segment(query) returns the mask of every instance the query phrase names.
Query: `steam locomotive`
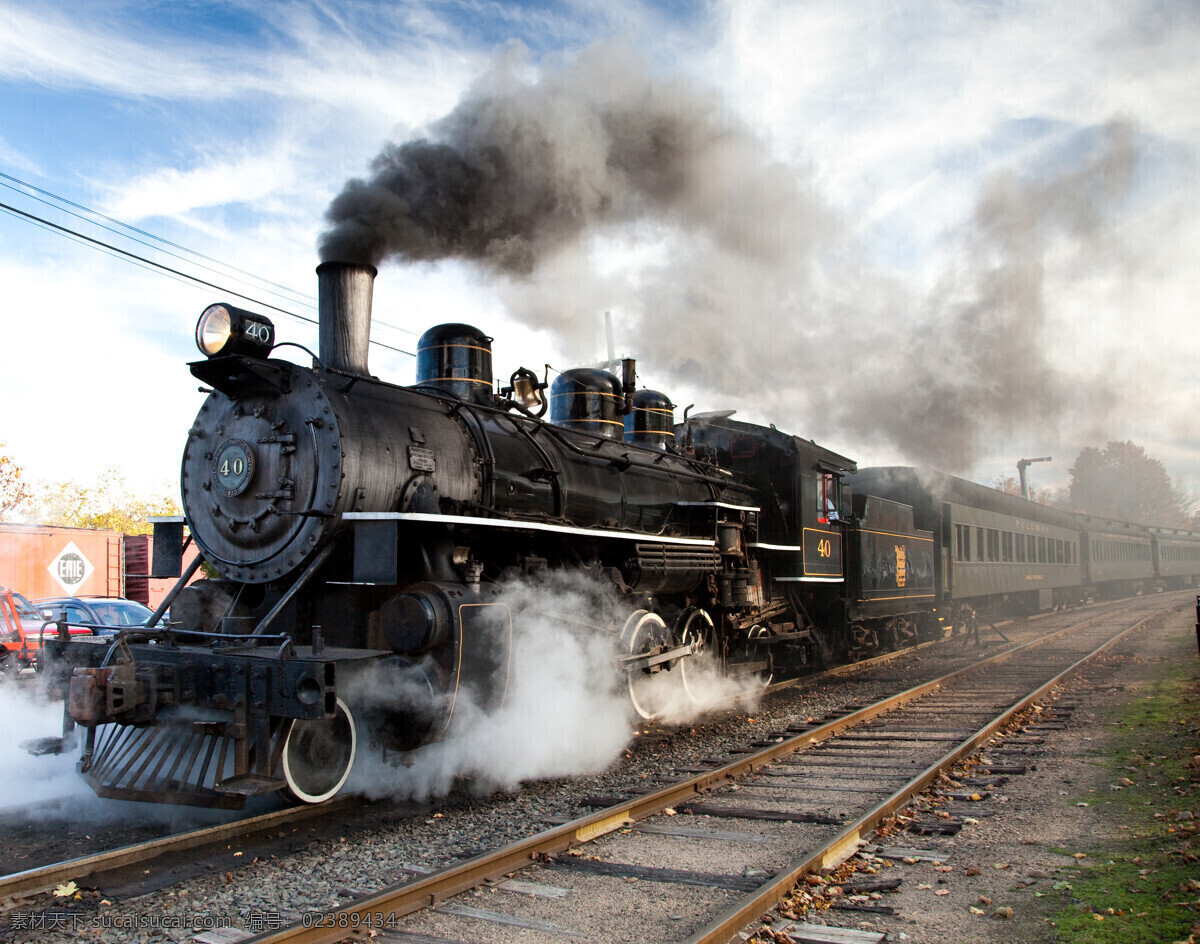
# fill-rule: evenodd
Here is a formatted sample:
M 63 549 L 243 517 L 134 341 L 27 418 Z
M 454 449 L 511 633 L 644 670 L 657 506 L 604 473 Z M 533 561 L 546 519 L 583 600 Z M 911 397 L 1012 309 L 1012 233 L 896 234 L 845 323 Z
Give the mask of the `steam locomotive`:
M 635 364 L 626 360 L 621 377 L 596 369 L 566 370 L 551 383 L 522 367 L 496 392 L 488 336 L 468 325 L 439 325 L 418 343 L 416 384 L 405 388 L 371 376 L 367 364 L 374 268 L 326 262 L 319 269 L 319 350 L 310 368 L 269 356 L 277 342 L 270 320 L 223 303 L 207 308 L 196 330 L 203 359 L 189 366 L 209 394 L 186 438 L 181 475 L 184 517 L 156 522 L 154 574 L 181 577 L 147 627 L 109 639 L 48 638 L 42 664 L 64 690 L 66 726 L 83 726 L 81 769 L 101 796 L 236 808 L 256 794 L 280 791 L 303 803 L 320 803 L 343 788 L 365 739 L 383 751 L 407 751 L 445 734 L 462 699 L 493 707 L 505 700 L 517 627 L 504 587 L 570 572 L 596 591 L 594 608 L 573 618 L 612 638 L 614 671 L 638 716 L 653 718 L 667 695 L 685 694 L 702 661 L 755 684 L 935 634 L 983 601 L 1006 599 L 1034 609 L 1087 586 L 1080 525 L 1071 517 L 952 479 L 936 480 L 905 469 L 858 472 L 854 461 L 798 437 L 716 413 L 687 416 L 676 426 L 669 396 L 637 388 Z M 1157 539 L 1187 550 L 1175 579 L 1191 579 L 1200 568 L 1195 537 L 1142 532 L 1149 550 Z M 1000 538 L 992 560 L 990 531 L 1021 532 L 1022 561 Z M 185 528 L 201 555 L 181 575 Z M 983 557 L 960 554 L 970 538 Z M 193 581 L 202 558 L 212 573 Z M 169 606 L 169 628 L 153 628 Z

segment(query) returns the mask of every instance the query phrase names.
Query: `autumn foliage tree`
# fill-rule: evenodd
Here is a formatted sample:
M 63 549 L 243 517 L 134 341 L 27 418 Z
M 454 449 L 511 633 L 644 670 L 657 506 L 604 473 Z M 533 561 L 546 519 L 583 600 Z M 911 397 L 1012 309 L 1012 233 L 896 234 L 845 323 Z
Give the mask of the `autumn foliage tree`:
M 1074 511 L 1130 522 L 1167 527 L 1184 527 L 1190 522 L 1192 501 L 1184 489 L 1173 484 L 1161 462 L 1146 455 L 1145 450 L 1129 441 L 1124 442 L 1110 441 L 1103 450 L 1090 447 L 1081 452 L 1070 470 L 1069 507 Z
M 1066 499 L 1066 490 L 1037 487 L 1030 487 L 1030 499 L 1036 503 L 1056 507 L 1065 507 Z M 1018 476 L 1009 475 L 998 475 L 992 483 L 993 488 L 1006 494 L 1024 497 Z
M 20 465 L 8 452 L 5 444 L 0 441 L 0 521 L 19 520 L 41 524 L 110 530 L 128 534 L 145 534 L 153 530 L 147 519 L 153 516 L 174 516 L 182 513 L 177 500 L 165 495 L 149 497 L 135 493 L 128 485 L 122 472 L 114 468 L 107 469 L 94 485 L 82 485 L 73 481 L 29 484 Z
M 32 490 L 24 478 L 24 473 L 22 468 L 9 453 L 5 442 L 0 442 L 0 520 L 10 520 L 15 517 L 22 517 L 33 497 Z
M 43 524 L 111 530 L 127 534 L 148 534 L 152 529 L 148 517 L 178 515 L 183 514 L 176 500 L 166 496 L 150 498 L 133 494 L 120 470 L 112 468 L 105 471 L 96 485 L 83 486 L 71 481 L 54 483 L 44 487 L 40 498 L 39 521 Z

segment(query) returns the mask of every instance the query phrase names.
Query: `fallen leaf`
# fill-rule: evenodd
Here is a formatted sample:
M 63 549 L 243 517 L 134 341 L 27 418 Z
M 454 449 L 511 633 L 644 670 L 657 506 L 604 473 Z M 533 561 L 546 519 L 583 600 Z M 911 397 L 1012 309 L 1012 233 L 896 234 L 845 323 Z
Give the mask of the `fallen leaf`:
M 939 896 L 945 896 L 950 894 L 950 891 L 946 889 L 939 889 L 935 894 Z
M 55 897 L 70 897 L 76 894 L 78 887 L 72 879 L 66 883 L 60 884 L 55 888 L 54 893 Z
M 981 915 L 985 913 L 984 909 L 979 908 L 975 906 L 969 906 L 969 912 L 976 915 Z

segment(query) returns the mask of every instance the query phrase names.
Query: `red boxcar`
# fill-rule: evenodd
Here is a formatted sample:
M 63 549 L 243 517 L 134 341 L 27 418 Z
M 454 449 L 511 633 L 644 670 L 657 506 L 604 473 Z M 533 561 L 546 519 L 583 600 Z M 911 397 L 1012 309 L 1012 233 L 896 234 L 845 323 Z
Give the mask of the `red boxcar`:
M 65 596 L 99 596 L 126 597 L 156 608 L 174 583 L 174 579 L 148 578 L 154 540 L 148 535 L 124 535 L 119 532 L 78 528 L 0 523 L 0 585 L 18 591 L 31 600 Z M 185 554 L 185 566 L 197 552 L 193 545 Z
M 118 532 L 76 528 L 0 523 L 0 585 L 16 590 L 30 599 L 60 596 L 96 595 L 103 596 L 123 596 L 125 565 L 124 536 Z

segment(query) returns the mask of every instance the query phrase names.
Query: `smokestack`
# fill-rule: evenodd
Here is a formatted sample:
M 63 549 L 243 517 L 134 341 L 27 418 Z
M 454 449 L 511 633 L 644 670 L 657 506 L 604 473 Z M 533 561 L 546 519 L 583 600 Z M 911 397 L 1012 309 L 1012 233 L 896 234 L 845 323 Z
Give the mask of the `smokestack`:
M 319 359 L 325 367 L 355 374 L 368 375 L 368 350 L 372 304 L 373 282 L 378 271 L 371 265 L 336 262 L 323 262 L 317 267 L 319 298 Z

